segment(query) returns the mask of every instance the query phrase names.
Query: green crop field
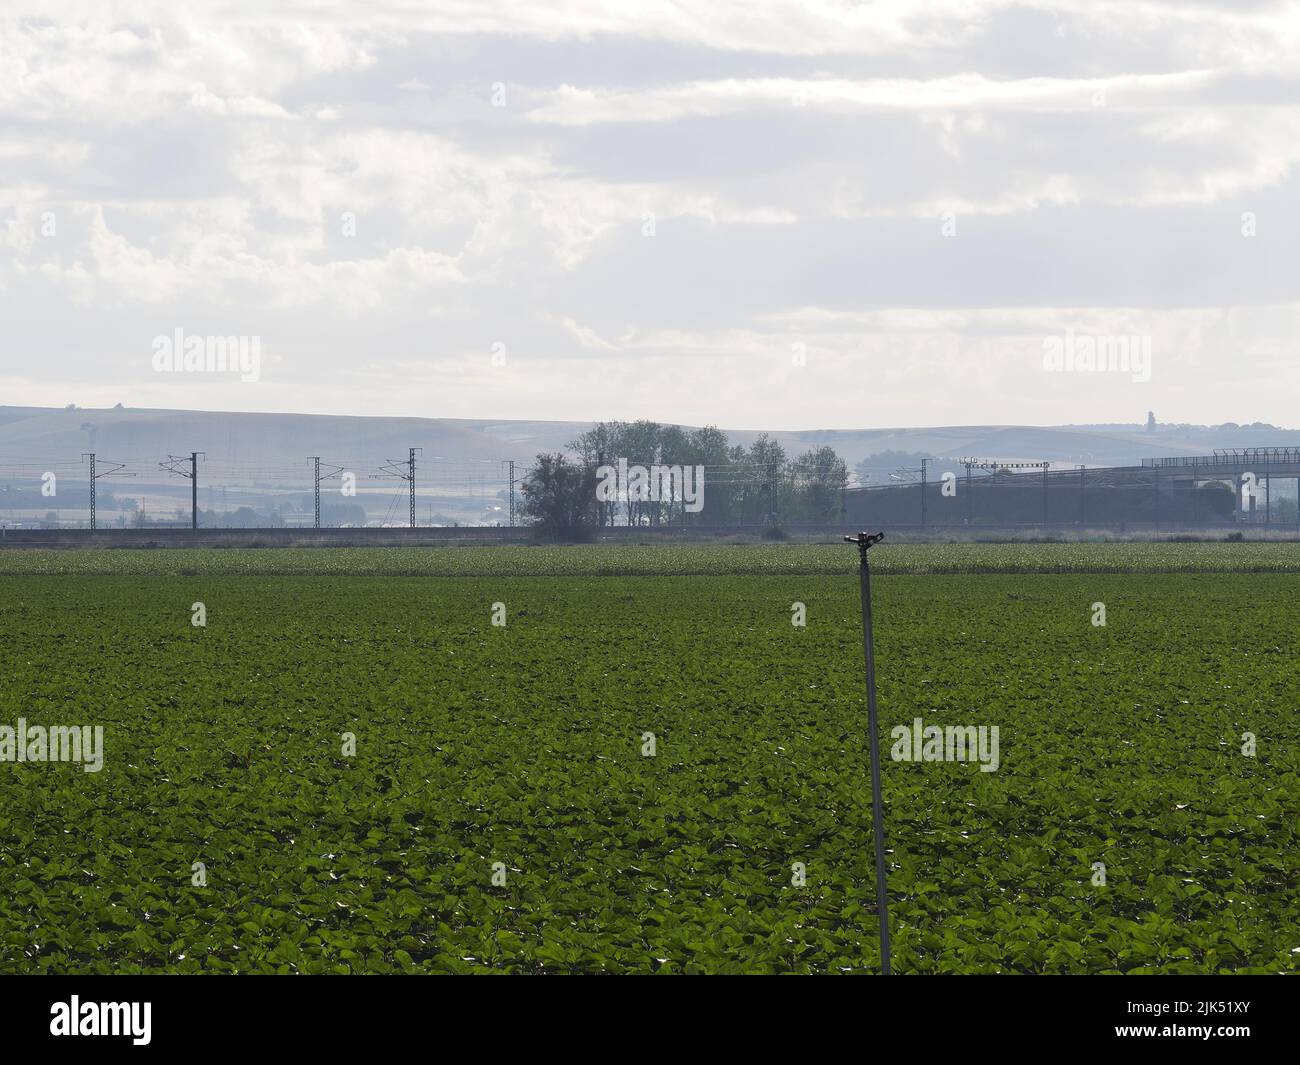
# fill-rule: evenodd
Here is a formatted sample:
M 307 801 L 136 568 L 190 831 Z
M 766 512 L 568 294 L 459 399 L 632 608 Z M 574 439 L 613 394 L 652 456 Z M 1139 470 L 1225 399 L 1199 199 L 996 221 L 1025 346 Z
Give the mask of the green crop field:
M 645 545 L 554 546 L 512 547 L 464 545 L 434 548 L 321 548 L 45 550 L 0 550 L 0 576 L 93 576 L 97 575 L 182 576 L 607 576 L 849 574 L 856 570 L 856 552 L 842 544 L 653 544 Z M 882 573 L 916 574 L 987 573 L 1300 572 L 1300 544 L 1283 542 L 1116 543 L 888 544 L 873 555 L 873 568 Z
M 454 548 L 444 550 L 0 552 L 0 725 L 103 725 L 103 769 L 63 762 L 0 763 L 0 972 L 866 972 L 878 967 L 858 590 L 852 547 Z M 876 549 L 875 607 L 894 965 L 897 973 L 1300 971 L 1300 672 L 1292 639 L 1300 624 L 1300 566 L 1293 544 L 914 546 Z M 890 729 L 924 723 L 999 728 L 997 771 L 969 762 L 893 761 Z M 806 627 L 792 625 L 794 603 L 806 606 Z M 1093 603 L 1105 603 L 1106 626 L 1093 625 Z

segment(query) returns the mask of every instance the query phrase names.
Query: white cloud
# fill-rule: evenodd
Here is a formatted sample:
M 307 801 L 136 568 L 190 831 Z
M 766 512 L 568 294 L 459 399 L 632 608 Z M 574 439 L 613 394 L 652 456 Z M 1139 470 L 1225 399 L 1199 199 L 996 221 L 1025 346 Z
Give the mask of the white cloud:
M 668 122 L 690 117 L 720 117 L 749 110 L 799 107 L 846 114 L 892 110 L 911 112 L 992 109 L 1064 112 L 1094 110 L 1098 93 L 1104 94 L 1109 106 L 1122 108 L 1165 107 L 1204 92 L 1215 81 L 1216 71 L 1197 70 L 1157 75 L 1126 75 L 1102 78 L 1070 79 L 1037 77 L 1002 81 L 970 73 L 931 79 L 876 79 L 865 81 L 777 78 L 696 82 L 634 91 L 578 89 L 565 84 L 547 95 L 544 102 L 528 111 L 529 121 L 563 125 L 583 125 L 623 122 Z
M 79 373 L 90 395 L 209 406 L 214 392 L 167 392 L 137 371 L 144 338 L 179 323 L 261 334 L 282 359 L 232 403 L 317 410 L 582 418 L 619 415 L 785 427 L 945 421 L 1135 419 L 1153 400 L 1102 381 L 1072 390 L 1024 371 L 1045 331 L 1148 332 L 1171 355 L 1149 391 L 1187 416 L 1215 420 L 1219 402 L 1285 423 L 1300 398 L 1292 367 L 1300 292 L 1292 261 L 1300 233 L 1300 16 L 1296 4 L 1013 0 L 677 2 L 325 3 L 17 3 L 0 15 L 0 311 L 22 367 L 0 365 L 8 402 L 40 402 Z M 509 369 L 494 371 L 486 356 L 494 341 L 509 346 Z M 807 373 L 792 372 L 792 342 L 807 344 Z M 505 107 L 492 106 L 493 83 L 506 85 Z

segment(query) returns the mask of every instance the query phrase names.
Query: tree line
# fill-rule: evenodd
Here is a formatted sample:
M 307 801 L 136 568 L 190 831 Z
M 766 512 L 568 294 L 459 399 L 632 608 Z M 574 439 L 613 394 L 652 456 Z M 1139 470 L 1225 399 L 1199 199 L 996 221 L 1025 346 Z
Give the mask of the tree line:
M 540 453 L 521 484 L 523 521 L 547 535 L 569 539 L 588 538 L 596 528 L 613 526 L 718 525 L 830 523 L 840 516 L 849 475 L 845 462 L 830 446 L 817 447 L 791 459 L 779 441 L 761 433 L 748 448 L 731 442 L 716 425 L 693 429 L 641 420 L 600 422 L 568 444 L 568 453 Z M 651 472 L 656 489 L 663 483 L 671 487 L 648 493 L 634 481 L 630 490 L 619 474 L 636 466 Z M 608 498 L 611 482 L 620 488 L 615 498 Z

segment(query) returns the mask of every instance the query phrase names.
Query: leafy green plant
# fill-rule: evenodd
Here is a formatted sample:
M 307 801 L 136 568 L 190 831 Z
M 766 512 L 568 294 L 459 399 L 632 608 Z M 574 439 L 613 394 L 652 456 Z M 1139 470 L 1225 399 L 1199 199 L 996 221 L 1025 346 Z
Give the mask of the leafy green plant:
M 877 967 L 858 603 L 851 548 L 810 557 L 834 573 L 808 574 L 808 549 L 774 545 L 740 557 L 690 548 L 643 560 L 614 548 L 339 553 L 148 553 L 149 567 L 195 567 L 197 576 L 66 576 L 81 559 L 59 553 L 58 574 L 0 577 L 1 723 L 82 720 L 105 725 L 105 767 L 95 775 L 69 764 L 0 764 L 0 972 L 865 972 Z M 899 972 L 1294 972 L 1300 967 L 1298 667 L 1282 636 L 1300 621 L 1295 575 L 1073 573 L 894 575 L 886 565 L 875 587 L 882 729 L 916 718 L 1001 727 L 1001 767 L 885 761 L 884 778 L 895 957 Z M 1096 557 L 1071 545 L 1033 545 L 1010 556 L 1067 569 Z M 966 549 L 915 554 L 929 568 L 984 565 L 990 556 Z M 353 576 L 355 568 L 411 565 L 421 576 Z M 521 571 L 431 580 L 429 567 Z M 272 576 L 261 567 L 311 564 L 318 576 Z M 662 574 L 608 579 L 612 570 L 640 565 Z M 1089 625 L 1089 603 L 1107 603 L 1107 627 Z M 189 626 L 194 600 L 207 603 L 207 628 Z M 1260 737 L 1256 758 L 1239 753 L 1244 730 Z M 792 601 L 807 604 L 807 628 L 790 625 Z M 709 566 L 762 567 L 758 573 L 700 573 Z M 491 625 L 491 603 L 507 604 L 507 626 Z M 658 737 L 655 757 L 640 753 L 646 730 Z M 1093 862 L 1106 863 L 1106 886 L 1091 883 Z M 1184 546 L 1150 545 L 1146 563 Z M 192 884 L 192 863 L 205 863 L 207 886 Z M 792 862 L 805 863 L 807 884 L 793 886 Z M 344 732 L 357 737 L 355 757 L 341 753 Z M 508 870 L 504 886 L 491 883 L 495 861 Z M 532 576 L 565 564 L 585 573 Z

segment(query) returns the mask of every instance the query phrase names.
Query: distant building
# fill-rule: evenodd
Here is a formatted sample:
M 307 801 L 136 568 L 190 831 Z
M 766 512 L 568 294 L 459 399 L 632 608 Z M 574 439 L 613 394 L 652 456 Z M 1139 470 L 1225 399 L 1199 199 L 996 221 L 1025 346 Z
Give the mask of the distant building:
M 1146 426 L 1146 431 L 1153 434 L 1156 430 L 1156 420 L 1153 411 L 1148 411 Z

